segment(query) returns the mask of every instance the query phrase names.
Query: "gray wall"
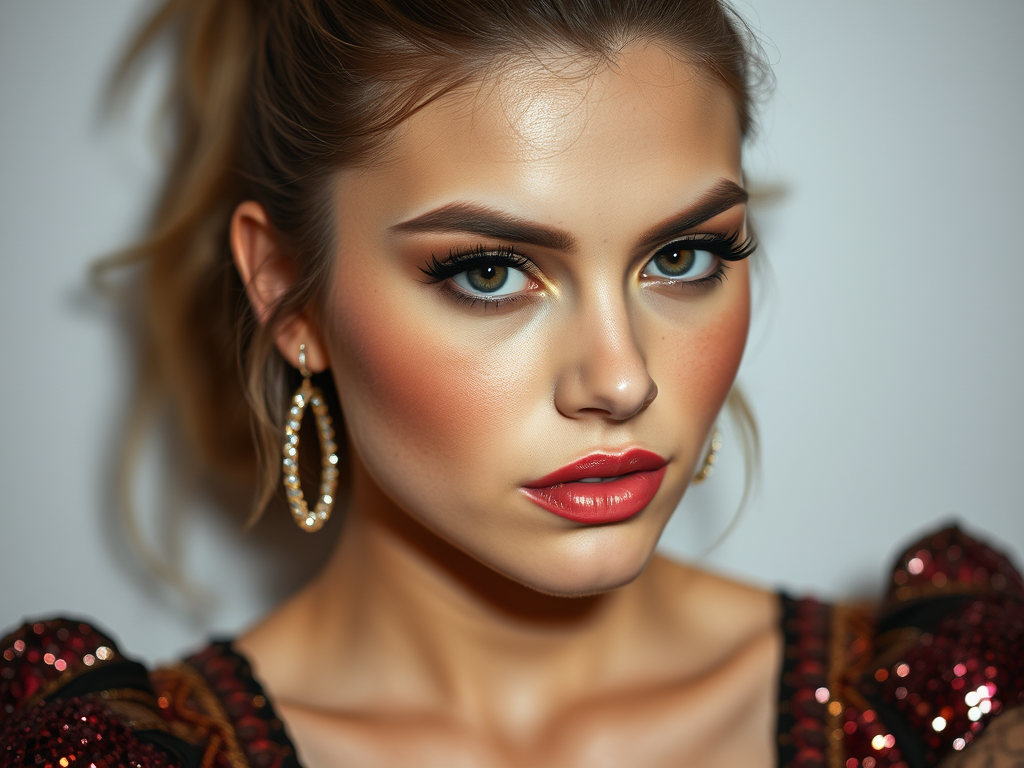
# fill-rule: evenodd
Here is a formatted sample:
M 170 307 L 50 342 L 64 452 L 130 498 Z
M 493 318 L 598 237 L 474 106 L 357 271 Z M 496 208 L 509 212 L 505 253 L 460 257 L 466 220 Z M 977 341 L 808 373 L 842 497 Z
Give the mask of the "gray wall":
M 739 499 L 743 473 L 738 450 L 727 431 L 720 472 L 685 498 L 663 541 L 666 550 L 745 580 L 833 597 L 870 594 L 881 588 L 883 571 L 902 542 L 953 516 L 1022 559 L 1024 524 L 1018 492 L 1024 459 L 1022 386 L 1024 260 L 1018 231 L 1024 202 L 1021 127 L 1024 123 L 1024 4 L 1017 2 L 792 2 L 757 0 L 742 7 L 763 33 L 779 84 L 747 161 L 753 184 L 784 188 L 783 197 L 757 211 L 770 265 L 741 379 L 758 413 L 764 442 L 763 481 L 731 536 L 709 554 L 704 551 L 726 526 Z M 160 166 L 146 110 L 154 104 L 156 75 L 143 84 L 143 98 L 120 122 L 102 121 L 101 92 L 117 48 L 148 6 L 141 0 L 0 0 L 0 446 L 0 626 L 52 611 L 88 615 L 115 629 L 127 648 L 148 658 L 168 657 L 212 632 L 236 632 L 294 587 L 327 546 L 273 526 L 244 537 L 237 522 L 211 512 L 209 503 L 185 498 L 178 528 L 183 568 L 206 597 L 191 603 L 152 577 L 130 550 L 112 508 L 111 455 L 130 388 L 130 361 L 119 316 L 84 287 L 88 264 L 138 234 Z M 163 541 L 173 539 L 162 518 L 172 494 L 159 483 L 160 443 L 155 440 L 144 454 L 138 501 L 145 535 Z

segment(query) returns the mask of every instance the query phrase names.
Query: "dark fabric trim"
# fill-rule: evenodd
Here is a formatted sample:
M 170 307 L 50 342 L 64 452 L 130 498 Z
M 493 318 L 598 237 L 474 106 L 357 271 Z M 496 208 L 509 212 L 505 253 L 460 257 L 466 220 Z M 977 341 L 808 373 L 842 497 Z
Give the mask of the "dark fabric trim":
M 798 659 L 790 649 L 797 647 L 799 640 L 796 618 L 796 610 L 797 601 L 784 592 L 780 592 L 780 627 L 783 635 L 782 658 L 780 668 L 777 702 L 776 740 L 777 748 L 777 765 L 781 767 L 787 766 L 795 759 L 797 751 L 789 736 L 797 721 L 791 706 L 796 689 L 791 683 Z
M 109 690 L 124 689 L 131 689 L 154 695 L 146 667 L 136 662 L 120 661 L 105 665 L 81 674 L 45 698 L 46 701 L 55 701 L 98 693 Z
M 925 632 L 932 631 L 947 616 L 961 610 L 969 602 L 978 598 L 976 594 L 958 594 L 956 595 L 931 597 L 920 599 L 888 612 L 881 617 L 877 625 L 876 634 L 880 636 L 895 628 L 913 627 Z
M 302 768 L 296 756 L 295 748 L 285 731 L 281 720 L 274 709 L 271 699 L 266 694 L 261 684 L 253 677 L 251 666 L 246 658 L 235 650 L 230 640 L 220 639 L 212 641 L 208 650 L 232 662 L 232 668 L 235 678 L 251 696 L 262 696 L 266 704 L 253 715 L 266 721 L 270 727 L 267 739 L 286 749 L 288 753 L 282 757 L 281 768 Z M 213 691 L 220 697 L 216 682 L 204 673 L 202 663 L 195 663 L 190 659 L 185 660 L 200 672 L 207 681 Z

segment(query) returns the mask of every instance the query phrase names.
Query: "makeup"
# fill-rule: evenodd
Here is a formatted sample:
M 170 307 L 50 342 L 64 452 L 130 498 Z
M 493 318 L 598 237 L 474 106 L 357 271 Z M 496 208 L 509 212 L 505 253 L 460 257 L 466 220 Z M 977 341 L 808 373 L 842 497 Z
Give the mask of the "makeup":
M 621 454 L 615 455 L 594 453 L 528 484 L 521 489 L 534 503 L 550 512 L 575 522 L 594 525 L 618 522 L 631 518 L 643 510 L 658 492 L 666 470 L 667 461 L 655 453 L 640 449 L 631 449 Z
M 562 91 L 562 77 L 541 81 L 559 96 L 544 108 L 518 86 L 489 89 L 468 110 L 462 99 L 433 101 L 396 132 L 386 163 L 338 172 L 331 230 L 340 233 L 322 328 L 353 457 L 365 467 L 367 515 L 401 514 L 420 524 L 425 543 L 435 535 L 512 581 L 547 594 L 578 595 L 612 590 L 637 577 L 647 563 L 702 451 L 701 441 L 730 390 L 743 352 L 749 309 L 748 253 L 736 106 L 727 90 L 712 90 L 658 48 L 643 48 L 644 67 L 622 78 L 614 68 L 601 68 L 600 80 Z M 573 476 L 541 477 L 592 454 L 603 456 Z M 657 453 L 652 467 L 629 463 L 629 448 Z M 714 264 L 729 271 L 718 283 Z

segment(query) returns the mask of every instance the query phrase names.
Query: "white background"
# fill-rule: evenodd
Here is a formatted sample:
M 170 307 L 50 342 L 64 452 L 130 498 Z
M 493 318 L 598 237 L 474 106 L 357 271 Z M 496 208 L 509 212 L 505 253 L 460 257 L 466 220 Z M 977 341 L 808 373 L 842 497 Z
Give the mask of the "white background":
M 877 594 L 892 556 L 915 535 L 953 517 L 1022 560 L 1024 523 L 1019 493 L 1024 466 L 1022 189 L 1024 117 L 1024 2 L 833 2 L 756 0 L 742 9 L 762 32 L 779 83 L 747 159 L 752 183 L 784 187 L 782 199 L 758 212 L 770 266 L 741 378 L 758 414 L 764 442 L 763 483 L 732 534 L 708 555 L 700 555 L 725 526 L 739 497 L 742 474 L 738 449 L 727 433 L 720 472 L 686 498 L 663 540 L 664 549 L 747 581 L 830 597 Z M 184 571 L 206 593 L 206 602 L 190 603 L 151 575 L 128 547 L 113 509 L 112 455 L 130 391 L 131 361 L 119 315 L 86 287 L 85 270 L 96 257 L 128 242 L 141 231 L 160 168 L 146 113 L 155 102 L 157 75 L 143 81 L 140 103 L 121 120 L 103 120 L 102 89 L 120 47 L 149 5 L 139 0 L 0 0 L 0 542 L 0 626 L 55 612 L 88 616 L 114 629 L 126 649 L 149 659 L 167 658 L 217 632 L 235 633 L 295 587 L 329 545 L 272 520 L 246 537 L 238 524 L 192 499 L 179 516 Z M 150 538 L 168 541 L 158 449 L 151 446 L 141 479 L 140 513 Z

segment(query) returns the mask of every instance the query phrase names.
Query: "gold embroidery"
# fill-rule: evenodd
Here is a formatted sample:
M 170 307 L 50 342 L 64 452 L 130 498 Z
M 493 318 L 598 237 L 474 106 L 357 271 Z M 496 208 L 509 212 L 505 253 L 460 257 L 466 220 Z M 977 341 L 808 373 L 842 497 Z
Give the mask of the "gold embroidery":
M 198 738 L 197 742 L 207 742 L 201 766 L 205 768 L 213 766 L 218 756 L 223 755 L 230 768 L 251 768 L 239 745 L 232 726 L 217 696 L 209 687 L 203 677 L 188 664 L 180 663 L 170 667 L 157 670 L 151 676 L 159 697 L 173 717 L 185 723 Z
M 845 755 L 843 747 L 842 715 L 844 708 L 844 697 L 841 689 L 843 672 L 845 668 L 847 642 L 845 624 L 849 606 L 842 604 L 835 604 L 832 609 L 830 636 L 828 655 L 827 683 L 831 696 L 830 704 L 839 703 L 839 707 L 828 706 L 827 728 L 828 762 L 830 768 L 845 768 Z
M 847 706 L 853 706 L 862 711 L 872 708 L 857 690 L 855 685 L 871 662 L 873 653 L 871 640 L 874 626 L 874 609 L 868 604 L 835 604 L 832 612 L 827 679 L 831 698 L 828 709 L 827 733 L 829 768 L 845 768 L 847 758 L 844 749 L 843 714 Z
M 970 595 L 981 595 L 999 593 L 998 589 L 981 587 L 971 582 L 947 581 L 941 586 L 926 583 L 898 587 L 893 594 L 893 598 L 900 603 L 914 601 L 919 599 L 949 596 Z

